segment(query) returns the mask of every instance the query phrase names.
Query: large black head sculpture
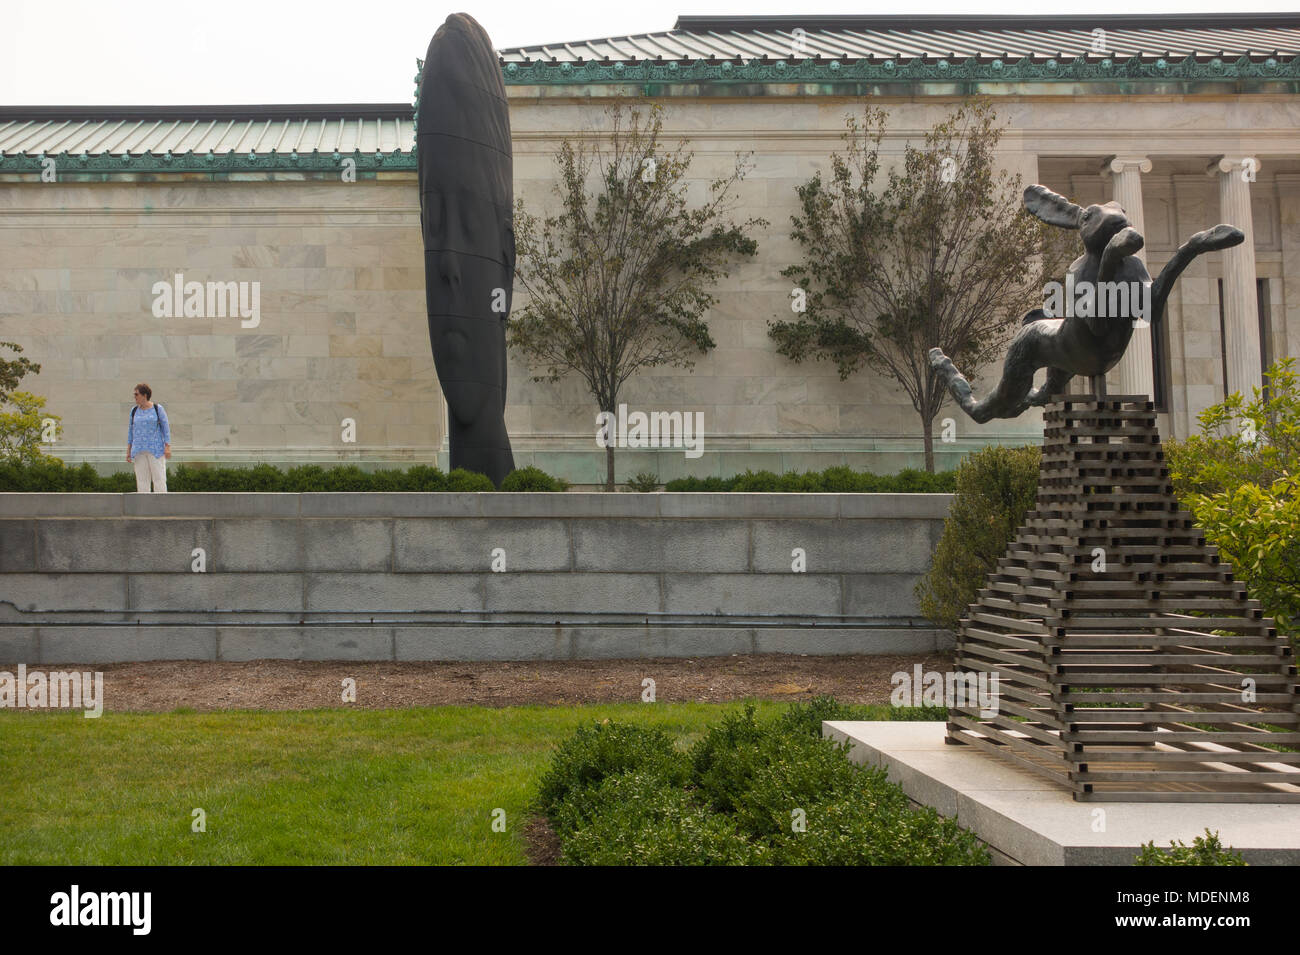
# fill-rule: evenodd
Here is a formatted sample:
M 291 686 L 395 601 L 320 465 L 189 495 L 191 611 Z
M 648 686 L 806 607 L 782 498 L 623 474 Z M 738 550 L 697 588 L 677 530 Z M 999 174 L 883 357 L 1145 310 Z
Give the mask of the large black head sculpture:
M 508 107 L 497 54 L 483 28 L 467 14 L 452 14 L 436 32 L 429 45 L 417 93 L 417 156 L 429 331 L 436 369 L 449 411 L 450 465 L 486 474 L 497 486 L 514 467 L 504 416 L 507 371 L 505 329 L 510 303 L 515 263 L 512 150 Z
M 1079 232 L 1085 252 L 1071 264 L 1063 282 L 1055 283 L 1061 299 L 1050 315 L 1042 308 L 1028 312 L 1009 348 L 997 389 L 981 400 L 976 400 L 968 381 L 938 347 L 930 350 L 929 361 L 961 408 L 977 422 L 1018 416 L 1031 406 L 1046 404 L 1077 375 L 1092 377 L 1098 386 L 1104 386 L 1104 374 L 1119 362 L 1131 340 L 1134 319 L 1144 318 L 1154 325 L 1161 320 L 1174 282 L 1197 255 L 1241 244 L 1245 234 L 1225 223 L 1193 235 L 1176 252 L 1154 282 L 1136 253 L 1144 247 L 1144 237 L 1131 227 L 1124 211 L 1115 201 L 1081 207 L 1039 184 L 1025 189 L 1024 202 L 1027 211 L 1051 225 Z M 1040 388 L 1033 388 L 1034 373 L 1046 367 L 1047 378 Z M 1075 309 L 1076 290 L 1080 307 Z

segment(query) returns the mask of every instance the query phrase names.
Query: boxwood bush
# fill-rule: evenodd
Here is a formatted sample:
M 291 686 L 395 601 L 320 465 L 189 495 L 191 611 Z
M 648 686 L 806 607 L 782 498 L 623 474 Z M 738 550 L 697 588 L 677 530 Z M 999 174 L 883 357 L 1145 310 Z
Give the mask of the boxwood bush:
M 560 859 L 567 864 L 598 865 L 987 865 L 989 853 L 970 833 L 929 809 L 915 809 L 883 770 L 853 765 L 842 746 L 820 736 L 820 720 L 854 716 L 854 709 L 821 696 L 770 720 L 758 721 L 752 704 L 727 715 L 688 750 L 679 749 L 661 731 L 607 722 L 581 728 L 560 746 L 540 784 L 535 806 L 550 821 L 561 842 Z
M 681 786 L 686 780 L 686 769 L 671 740 L 660 730 L 606 721 L 579 729 L 560 746 L 538 787 L 537 808 L 550 819 L 558 832 L 569 832 L 589 820 L 595 805 L 606 798 L 595 794 L 607 778 L 632 773 L 660 778 L 668 785 Z

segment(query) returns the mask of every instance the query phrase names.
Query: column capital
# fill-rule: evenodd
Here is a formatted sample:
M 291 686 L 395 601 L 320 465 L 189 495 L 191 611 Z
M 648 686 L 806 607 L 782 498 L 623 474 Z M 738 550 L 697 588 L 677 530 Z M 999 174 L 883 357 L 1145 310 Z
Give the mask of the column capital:
M 1136 170 L 1142 173 L 1150 173 L 1153 167 L 1152 161 L 1148 157 L 1139 155 L 1113 155 L 1103 160 L 1101 171 L 1103 175 L 1112 174 L 1118 174 L 1123 172 Z
M 1246 171 L 1250 176 L 1242 181 L 1254 181 L 1254 175 L 1263 165 L 1257 157 L 1249 156 L 1228 156 L 1220 155 L 1212 160 L 1206 169 L 1206 175 L 1211 176 Z

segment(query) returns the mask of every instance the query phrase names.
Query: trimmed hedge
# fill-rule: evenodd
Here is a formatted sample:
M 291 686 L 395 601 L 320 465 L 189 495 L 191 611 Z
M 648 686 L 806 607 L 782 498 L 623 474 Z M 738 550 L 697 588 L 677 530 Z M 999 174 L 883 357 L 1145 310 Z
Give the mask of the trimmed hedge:
M 780 476 L 770 471 L 747 471 L 729 478 L 680 478 L 665 483 L 665 490 L 671 492 L 755 492 L 832 493 L 952 493 L 955 488 L 955 472 L 941 472 L 933 474 L 918 469 L 905 469 L 894 475 L 879 475 L 866 471 L 856 471 L 846 466 L 836 466 L 817 472 L 789 472 Z
M 275 492 L 287 493 L 371 491 L 456 492 L 495 491 L 489 477 L 459 468 L 445 474 L 437 466 L 417 465 L 405 470 L 388 469 L 365 472 L 353 464 L 327 468 L 308 464 L 285 471 L 266 463 L 249 468 L 194 467 L 181 464 L 169 469 L 168 490 L 180 492 Z M 136 480 L 132 471 L 100 476 L 89 463 L 69 468 L 56 461 L 44 461 L 29 465 L 0 463 L 0 491 L 33 492 L 90 492 L 115 493 L 136 491 Z M 568 485 L 532 467 L 508 476 L 502 490 L 541 491 L 562 490 Z M 517 474 L 522 474 L 513 487 L 506 485 Z
M 309 464 L 284 471 L 268 463 L 249 467 L 199 467 L 182 464 L 169 468 L 168 491 L 241 492 L 484 491 L 495 490 L 487 476 L 457 468 L 447 475 L 435 466 L 417 465 L 410 468 L 364 471 L 355 465 L 324 467 Z M 952 493 L 955 471 L 932 474 L 910 468 L 895 475 L 878 475 L 835 466 L 824 471 L 778 475 L 770 471 L 748 472 L 729 478 L 683 478 L 666 483 L 666 492 L 730 491 L 743 492 L 849 492 Z M 134 472 L 123 471 L 101 476 L 89 463 L 71 468 L 52 458 L 30 464 L 0 461 L 0 491 L 33 492 L 134 492 L 136 485 Z M 522 492 L 560 492 L 569 489 L 570 483 L 529 465 L 508 474 L 499 490 Z M 644 485 L 633 489 L 654 490 Z
M 580 729 L 558 749 L 541 783 L 534 807 L 548 818 L 561 843 L 561 862 L 584 865 L 988 865 L 989 852 L 970 833 L 930 809 L 913 809 L 902 790 L 881 769 L 855 766 L 848 758 L 845 746 L 820 737 L 820 720 L 853 718 L 858 709 L 821 697 L 795 706 L 776 719 L 758 722 L 753 705 L 727 715 L 687 751 L 677 749 L 661 731 L 606 721 Z

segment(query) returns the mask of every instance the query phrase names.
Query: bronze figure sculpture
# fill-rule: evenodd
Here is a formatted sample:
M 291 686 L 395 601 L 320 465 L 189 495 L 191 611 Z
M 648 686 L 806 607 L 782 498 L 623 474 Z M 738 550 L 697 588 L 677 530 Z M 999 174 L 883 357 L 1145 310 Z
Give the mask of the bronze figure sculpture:
M 950 704 L 946 742 L 969 746 L 1055 780 L 1080 801 L 1300 803 L 1300 752 L 1274 750 L 1300 745 L 1300 701 L 1290 646 L 1176 499 L 1158 432 L 1154 402 L 1146 395 L 1106 395 L 1104 373 L 1119 361 L 1132 336 L 1134 317 L 1159 322 L 1173 282 L 1198 254 L 1242 243 L 1242 231 L 1222 224 L 1190 237 L 1153 282 L 1136 253 L 1144 243 L 1116 202 L 1081 208 L 1039 185 L 1025 192 L 1026 209 L 1050 224 L 1080 231 L 1086 253 L 1071 265 L 1063 283 L 1049 283 L 1043 308 L 1031 311 L 1009 348 L 1001 380 L 993 393 L 977 402 L 966 380 L 938 348 L 929 357 L 962 408 L 977 421 L 1018 415 L 1031 405 L 1047 405 L 1037 498 L 1004 553 L 988 573 L 957 628 L 954 665 L 958 673 L 998 680 L 995 705 L 956 699 Z M 1074 374 L 1091 377 L 1093 395 L 1060 395 Z M 1033 374 L 1047 367 L 1047 383 L 1033 390 Z M 1269 691 L 1243 695 L 1242 685 Z
M 417 155 L 429 330 L 436 370 L 448 407 L 450 466 L 485 473 L 497 486 L 515 466 L 504 418 L 507 370 L 505 327 L 510 305 L 515 261 L 512 150 L 508 108 L 497 54 L 483 28 L 467 14 L 452 14 L 436 32 L 429 45 L 417 92 Z
M 1240 244 L 1245 238 L 1241 230 L 1223 223 L 1196 234 L 1181 246 L 1153 282 L 1136 252 L 1143 248 L 1144 238 L 1131 227 L 1123 209 L 1114 201 L 1082 207 L 1038 184 L 1025 189 L 1024 204 L 1029 212 L 1050 225 L 1079 231 L 1085 252 L 1070 265 L 1064 286 L 1092 291 L 1094 305 L 1103 286 L 1142 291 L 1149 315 L 1139 315 L 1132 303 L 1110 315 L 1097 314 L 1096 306 L 1083 310 L 1089 313 L 1050 317 L 1041 307 L 1028 313 L 1008 350 L 1001 379 L 992 393 L 977 401 L 967 380 L 939 348 L 929 350 L 930 363 L 944 379 L 958 406 L 977 422 L 1016 417 L 1032 406 L 1043 406 L 1063 391 L 1076 374 L 1097 380 L 1120 360 L 1133 334 L 1132 318 L 1147 317 L 1153 326 L 1160 320 L 1174 282 L 1197 255 Z M 1044 385 L 1033 389 L 1033 374 L 1041 368 L 1049 369 Z

